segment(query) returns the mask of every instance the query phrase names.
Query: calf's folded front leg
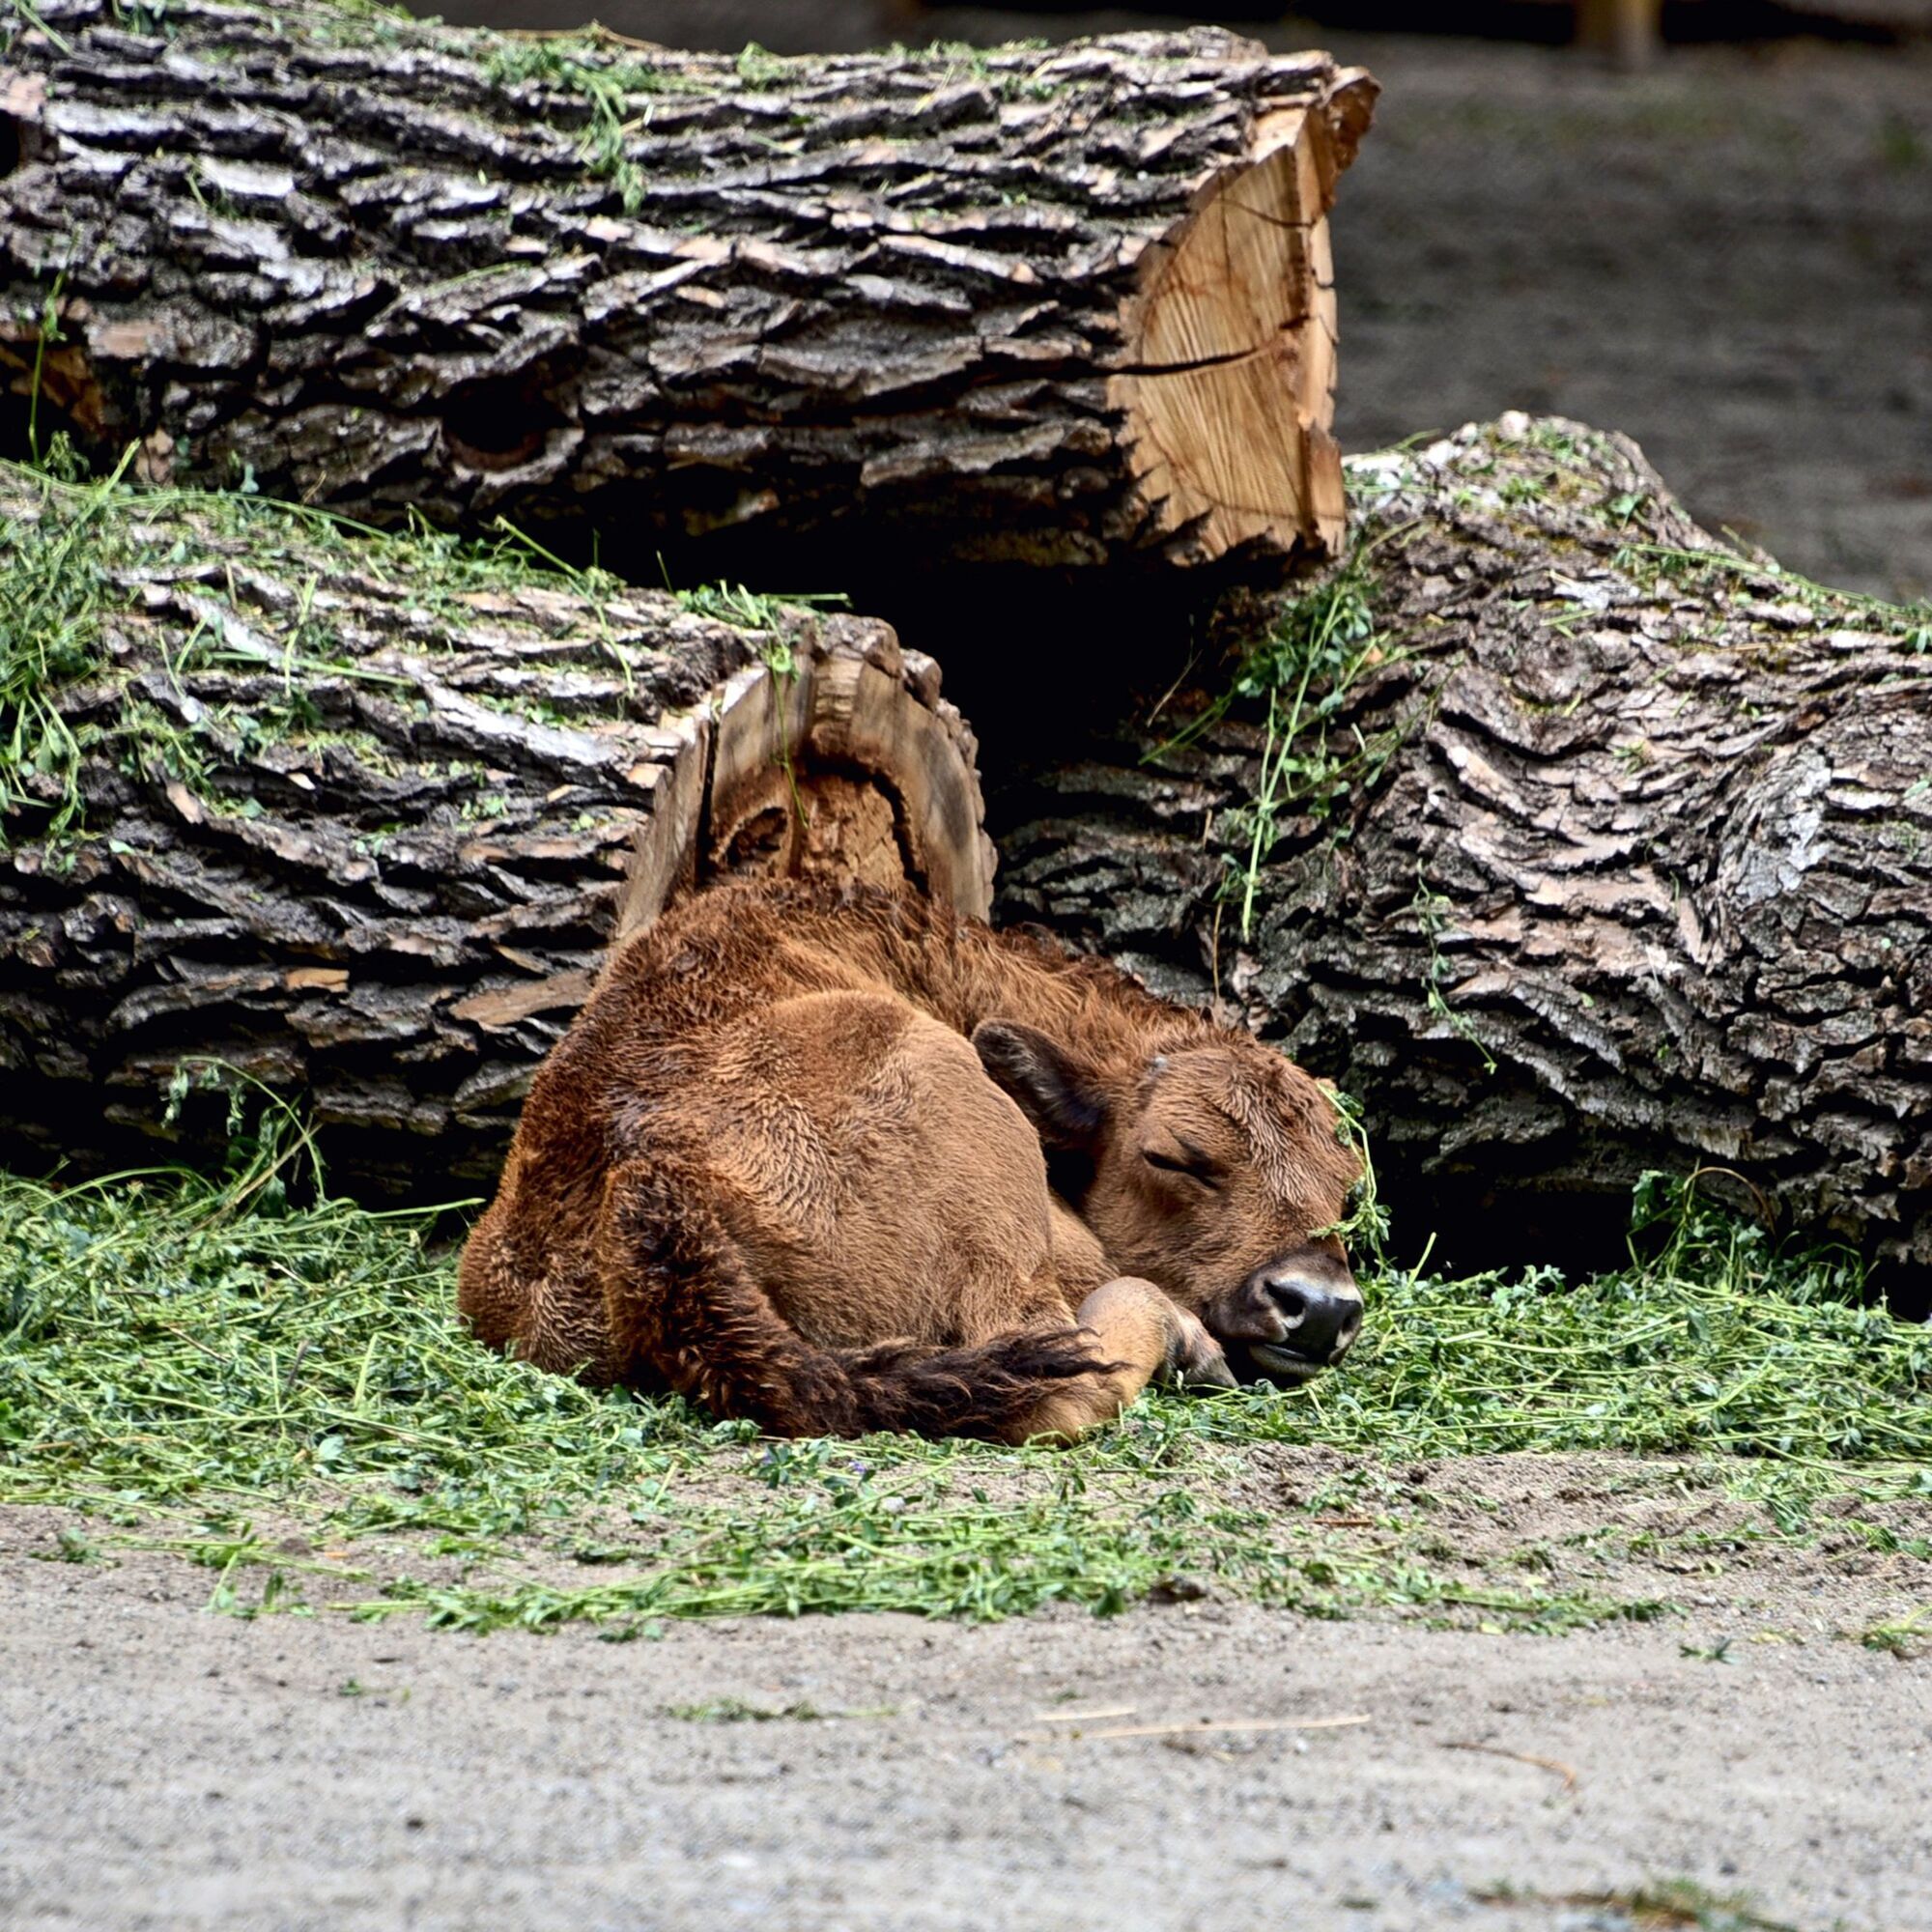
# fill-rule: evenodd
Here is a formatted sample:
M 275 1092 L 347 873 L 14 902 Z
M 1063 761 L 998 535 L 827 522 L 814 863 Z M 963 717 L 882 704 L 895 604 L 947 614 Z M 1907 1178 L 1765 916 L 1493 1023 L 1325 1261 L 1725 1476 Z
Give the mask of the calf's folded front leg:
M 1036 1412 L 1015 1429 L 1009 1440 L 1044 1437 L 1066 1441 L 1118 1416 L 1158 1373 L 1171 1370 L 1185 1382 L 1233 1387 L 1236 1381 L 1220 1350 L 1198 1319 L 1186 1313 L 1151 1281 L 1123 1275 L 1102 1284 L 1083 1299 L 1077 1317 L 1080 1329 L 1093 1336 L 1094 1353 L 1109 1366 L 1044 1394 Z

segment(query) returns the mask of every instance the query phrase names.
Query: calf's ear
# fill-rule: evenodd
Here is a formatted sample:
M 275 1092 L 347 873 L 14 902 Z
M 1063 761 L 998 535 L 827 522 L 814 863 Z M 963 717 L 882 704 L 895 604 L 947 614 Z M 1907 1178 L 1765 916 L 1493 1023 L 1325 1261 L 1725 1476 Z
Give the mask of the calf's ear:
M 1091 1070 L 1039 1031 L 1016 1022 L 987 1019 L 975 1028 L 971 1039 L 989 1077 L 1018 1103 L 1049 1150 L 1073 1151 L 1093 1150 L 1107 1117 L 1104 1096 Z

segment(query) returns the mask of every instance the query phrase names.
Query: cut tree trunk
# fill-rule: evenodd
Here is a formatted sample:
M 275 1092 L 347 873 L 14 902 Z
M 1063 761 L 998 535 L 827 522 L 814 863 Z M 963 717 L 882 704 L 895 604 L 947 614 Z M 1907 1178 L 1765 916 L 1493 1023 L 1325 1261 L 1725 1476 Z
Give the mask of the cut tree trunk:
M 1250 696 L 1216 718 L 1202 693 L 1169 704 L 1001 800 L 1003 914 L 1044 922 L 1127 962 L 1167 992 L 1228 1006 L 1364 1100 L 1388 1199 L 1413 1250 L 1437 1216 L 1463 1256 L 1530 1258 L 1593 1225 L 1615 1228 L 1643 1169 L 1697 1170 L 1744 1205 L 1775 1206 L 1781 1226 L 1846 1236 L 1922 1286 L 1932 1272 L 1932 618 L 1825 590 L 1709 537 L 1683 515 L 1632 443 L 1569 425 L 1512 417 L 1433 445 L 1350 463 L 1359 541 L 1350 567 L 1246 645 Z
M 1215 29 L 1037 47 L 798 59 L 686 54 L 581 37 L 501 37 L 306 1 L 177 0 L 152 13 L 107 0 L 44 0 L 0 59 L 0 349 L 15 390 L 111 461 L 137 439 L 145 476 L 225 486 L 251 476 L 265 493 L 391 523 L 412 508 L 442 523 L 574 521 L 628 560 L 702 539 L 773 548 L 828 529 L 852 549 L 910 542 L 923 556 L 1062 565 L 1144 560 L 1268 568 L 1332 552 L 1343 528 L 1339 457 L 1329 433 L 1336 319 L 1325 214 L 1372 109 L 1374 82 L 1318 53 L 1281 57 Z
M 712 594 L 680 600 L 428 536 L 390 540 L 345 532 L 333 520 L 228 497 L 64 486 L 0 467 L 0 625 L 9 662 L 0 923 L 0 1151 L 16 1166 L 154 1158 L 163 1130 L 198 1159 L 222 1133 L 225 1107 L 201 1100 L 165 1126 L 168 1092 L 199 1065 L 307 1100 L 336 1178 L 362 1190 L 444 1195 L 494 1177 L 530 1072 L 586 995 L 611 931 L 646 923 L 668 896 L 720 872 L 800 871 L 918 882 L 972 913 L 987 910 L 992 871 L 969 731 L 938 692 L 938 670 L 875 621 Z

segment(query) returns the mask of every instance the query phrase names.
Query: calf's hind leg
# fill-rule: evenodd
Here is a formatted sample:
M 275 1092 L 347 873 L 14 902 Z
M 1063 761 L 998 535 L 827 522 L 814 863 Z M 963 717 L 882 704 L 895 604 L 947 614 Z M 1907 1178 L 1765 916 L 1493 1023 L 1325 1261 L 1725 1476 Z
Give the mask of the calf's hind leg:
M 780 1434 L 853 1434 L 857 1409 L 840 1378 L 782 1316 L 747 1266 L 742 1251 L 704 1199 L 708 1191 L 696 1173 L 672 1161 L 639 1158 L 621 1165 L 610 1178 L 596 1236 L 596 1260 L 603 1286 L 611 1359 L 622 1381 L 659 1380 L 725 1417 L 748 1417 Z
M 596 1242 L 614 1367 L 622 1380 L 659 1378 L 724 1416 L 748 1417 L 778 1434 L 853 1435 L 875 1430 L 908 1430 L 930 1435 L 965 1434 L 1016 1442 L 1061 1427 L 1052 1415 L 1037 1429 L 1030 1419 L 1059 1390 L 1080 1390 L 1065 1418 L 1077 1430 L 1090 1410 L 1102 1420 L 1141 1388 L 1161 1357 L 1152 1341 L 1137 1342 L 1139 1373 L 1100 1353 L 1088 1328 L 1058 1324 L 1017 1327 L 964 1346 L 946 1347 L 900 1337 L 859 1349 L 819 1346 L 796 1329 L 774 1302 L 742 1247 L 706 1201 L 695 1172 L 642 1157 L 620 1166 L 609 1181 Z M 1126 1334 L 1117 1297 L 1107 1305 L 1109 1336 Z M 1126 1392 L 1095 1402 L 1086 1392 L 1115 1378 Z

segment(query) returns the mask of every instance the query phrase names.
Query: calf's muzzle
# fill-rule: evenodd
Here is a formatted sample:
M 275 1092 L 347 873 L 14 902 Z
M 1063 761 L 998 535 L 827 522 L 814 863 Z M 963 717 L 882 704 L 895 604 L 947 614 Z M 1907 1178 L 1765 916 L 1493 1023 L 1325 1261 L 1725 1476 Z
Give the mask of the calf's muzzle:
M 1360 1329 L 1363 1314 L 1362 1298 L 1352 1283 L 1340 1287 L 1312 1279 L 1298 1272 L 1265 1276 L 1264 1285 L 1289 1331 L 1283 1339 L 1298 1353 L 1324 1364 L 1338 1360 L 1349 1350 Z
M 1206 1313 L 1207 1325 L 1224 1346 L 1243 1350 L 1257 1373 L 1278 1381 L 1300 1382 L 1341 1360 L 1358 1339 L 1364 1317 L 1363 1298 L 1345 1262 L 1323 1250 L 1306 1247 L 1272 1260 L 1249 1275 L 1236 1290 L 1218 1298 Z

